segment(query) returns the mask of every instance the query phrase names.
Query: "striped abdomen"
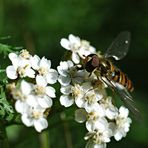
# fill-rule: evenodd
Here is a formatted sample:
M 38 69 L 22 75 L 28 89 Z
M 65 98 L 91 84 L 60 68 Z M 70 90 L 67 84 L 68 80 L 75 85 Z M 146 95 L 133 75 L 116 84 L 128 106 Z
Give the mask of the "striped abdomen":
M 134 88 L 132 84 L 132 81 L 125 75 L 127 74 L 125 74 L 120 70 L 117 68 L 110 62 L 110 68 L 112 75 L 112 80 L 119 83 L 120 84 L 124 86 L 127 90 L 132 91 L 134 90 Z

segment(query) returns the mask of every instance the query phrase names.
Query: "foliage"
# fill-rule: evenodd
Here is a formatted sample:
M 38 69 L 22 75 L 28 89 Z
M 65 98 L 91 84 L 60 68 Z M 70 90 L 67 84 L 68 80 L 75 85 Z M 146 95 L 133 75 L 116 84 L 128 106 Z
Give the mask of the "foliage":
M 141 147 L 145 148 L 148 147 L 148 143 L 147 139 L 148 133 L 148 112 L 147 108 L 148 100 L 147 90 L 148 86 L 148 81 L 147 77 L 148 73 L 147 69 L 148 41 L 147 37 L 148 33 L 148 12 L 147 8 L 148 2 L 147 0 L 133 1 L 135 0 L 121 0 L 117 1 L 113 0 L 108 1 L 106 0 L 96 0 L 92 1 L 88 0 L 62 0 L 58 1 L 52 0 L 12 0 L 14 1 L 6 0 L 0 0 L 0 37 L 9 36 L 11 37 L 9 39 L 1 40 L 0 49 L 6 48 L 6 50 L 0 50 L 0 53 L 6 55 L 14 48 L 8 45 L 23 46 L 28 49 L 33 53 L 37 53 L 41 56 L 45 55 L 52 60 L 53 67 L 57 67 L 61 56 L 63 55 L 63 51 L 59 44 L 60 39 L 67 36 L 70 32 L 88 40 L 99 50 L 101 49 L 103 53 L 113 39 L 120 31 L 127 30 L 131 31 L 132 37 L 130 51 L 125 59 L 117 63 L 119 67 L 125 71 L 132 80 L 136 89 L 133 94 L 135 102 L 139 107 L 143 116 L 142 122 L 138 123 L 135 121 L 127 138 L 118 143 L 113 141 L 108 147 L 133 147 L 137 148 Z M 55 147 L 55 142 L 57 147 L 68 147 L 66 141 L 66 130 L 68 130 L 71 136 L 72 144 L 74 148 L 79 148 L 84 146 L 84 140 L 80 140 L 84 135 L 86 131 L 83 129 L 79 130 L 81 126 L 73 122 L 68 122 L 68 129 L 64 129 L 64 124 L 59 125 L 58 123 L 56 127 L 51 126 L 47 140 L 49 143 L 50 147 Z M 40 147 L 41 141 L 40 135 L 36 133 L 31 129 L 27 130 L 27 128 L 22 126 L 16 126 L 18 127 L 10 126 L 7 129 L 9 141 L 11 146 L 16 148 L 27 147 Z M 3 117 L 7 116 L 10 111 L 13 111 L 6 100 L 4 92 L 3 81 L 3 73 L 0 73 L 0 79 L 2 83 L 1 87 L 0 107 L 2 107 L 0 113 Z M 57 120 L 61 121 L 60 112 L 55 119 L 50 120 L 51 125 L 57 122 Z M 6 68 L 7 59 L 3 60 L 1 59 L 1 64 Z M 67 108 L 67 112 L 72 116 L 72 111 Z M 6 103 L 5 109 L 3 108 L 5 103 Z M 8 120 L 12 118 L 8 116 Z M 39 143 L 37 139 L 40 139 Z

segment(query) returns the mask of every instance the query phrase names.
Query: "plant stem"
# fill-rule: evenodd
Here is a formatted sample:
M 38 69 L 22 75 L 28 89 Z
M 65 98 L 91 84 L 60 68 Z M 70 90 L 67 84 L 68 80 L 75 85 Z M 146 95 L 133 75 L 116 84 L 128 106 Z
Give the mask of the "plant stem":
M 6 132 L 6 129 L 2 121 L 0 119 L 0 148 L 9 148 L 8 140 Z
M 49 137 L 49 130 L 43 132 L 39 135 L 40 147 L 41 148 L 50 148 Z

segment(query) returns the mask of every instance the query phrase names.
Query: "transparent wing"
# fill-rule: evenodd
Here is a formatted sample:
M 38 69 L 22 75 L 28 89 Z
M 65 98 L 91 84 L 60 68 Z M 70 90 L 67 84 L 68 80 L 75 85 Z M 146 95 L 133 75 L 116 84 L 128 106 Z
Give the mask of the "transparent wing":
M 128 51 L 130 42 L 130 32 L 126 31 L 124 31 L 120 33 L 111 44 L 108 49 L 107 49 L 105 54 L 105 58 L 109 58 L 112 57 L 116 60 L 119 60 L 125 57 Z
M 141 116 L 139 111 L 136 107 L 131 95 L 130 94 L 125 87 L 118 83 L 116 83 L 115 86 L 116 86 L 115 89 L 121 97 L 121 99 L 125 105 L 130 111 L 134 116 L 136 120 L 140 120 L 141 118 Z
M 106 77 L 103 77 L 102 79 L 105 83 L 119 94 L 121 99 L 125 105 L 134 116 L 136 120 L 140 120 L 141 118 L 140 112 L 139 111 L 135 106 L 134 102 L 131 95 L 130 94 L 124 86 L 116 82 L 110 80 Z

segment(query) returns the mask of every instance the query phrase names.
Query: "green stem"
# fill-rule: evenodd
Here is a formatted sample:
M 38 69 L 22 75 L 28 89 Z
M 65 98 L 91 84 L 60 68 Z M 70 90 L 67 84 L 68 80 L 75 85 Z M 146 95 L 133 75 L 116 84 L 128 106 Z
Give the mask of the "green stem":
M 49 131 L 48 130 L 43 132 L 39 135 L 40 147 L 41 148 L 50 148 L 49 137 Z
M 6 132 L 6 129 L 2 121 L 0 119 L 0 148 L 9 148 L 8 140 Z

